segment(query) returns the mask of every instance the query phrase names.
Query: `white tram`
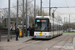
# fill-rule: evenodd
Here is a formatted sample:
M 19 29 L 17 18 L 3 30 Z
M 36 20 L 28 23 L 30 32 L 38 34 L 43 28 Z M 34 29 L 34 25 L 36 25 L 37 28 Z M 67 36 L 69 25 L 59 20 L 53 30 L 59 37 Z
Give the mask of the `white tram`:
M 50 19 L 50 17 L 48 16 L 37 16 L 35 20 L 35 25 L 34 38 L 49 39 L 52 38 L 56 36 L 64 34 L 63 33 L 63 26 L 62 22 L 55 19 Z

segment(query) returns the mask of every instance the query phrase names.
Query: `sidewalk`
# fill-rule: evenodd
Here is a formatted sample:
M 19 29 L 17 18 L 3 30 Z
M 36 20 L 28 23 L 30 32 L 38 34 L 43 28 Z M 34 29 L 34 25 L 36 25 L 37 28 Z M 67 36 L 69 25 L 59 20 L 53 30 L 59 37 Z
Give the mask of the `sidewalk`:
M 12 46 L 16 46 L 21 44 L 26 41 L 32 39 L 32 37 L 21 37 L 19 38 L 19 41 L 16 41 L 14 37 L 12 40 L 10 40 L 10 42 L 7 42 L 7 41 L 2 41 L 2 42 L 0 42 L 0 49 L 1 47 L 12 47 Z M 3 49 L 4 49 L 4 48 Z M 1 50 L 1 49 L 0 50 Z

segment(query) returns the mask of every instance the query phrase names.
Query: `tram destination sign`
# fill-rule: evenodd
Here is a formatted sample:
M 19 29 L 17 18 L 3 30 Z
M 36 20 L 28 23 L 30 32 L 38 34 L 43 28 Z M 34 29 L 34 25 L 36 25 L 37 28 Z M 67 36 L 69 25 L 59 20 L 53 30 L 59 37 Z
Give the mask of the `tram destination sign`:
M 37 22 L 47 22 L 47 20 L 37 20 Z

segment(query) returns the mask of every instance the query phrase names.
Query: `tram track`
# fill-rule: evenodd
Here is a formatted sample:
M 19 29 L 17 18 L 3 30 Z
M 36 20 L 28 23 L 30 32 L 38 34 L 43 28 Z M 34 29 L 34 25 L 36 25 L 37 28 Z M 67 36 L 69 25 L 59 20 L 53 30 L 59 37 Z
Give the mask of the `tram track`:
M 73 39 L 74 35 L 70 37 L 64 42 L 63 46 L 58 50 L 62 50 L 64 46 L 65 46 Z M 69 46 L 68 45 L 68 47 L 69 47 Z M 67 47 L 67 49 L 68 49 L 68 48 Z M 72 48 L 71 47 L 71 49 L 72 49 Z
M 62 36 L 61 37 L 60 36 L 59 37 L 54 38 L 48 41 L 47 40 L 33 40 L 32 39 L 28 41 L 25 42 L 25 44 L 29 44 L 28 46 L 24 46 L 24 47 L 18 49 L 18 50 L 22 50 L 22 49 L 30 46 L 38 44 L 37 45 L 41 45 L 42 43 L 47 42 L 48 43 L 48 42 L 53 42 L 54 40 L 57 40 L 64 37 Z M 64 36 L 65 37 L 69 35 L 66 35 Z M 59 37 L 60 37 L 60 38 Z
M 60 39 L 59 37 L 61 36 L 57 37 L 47 40 L 45 39 L 41 40 L 43 39 L 39 39 L 33 40 L 31 39 L 25 42 L 22 43 L 30 44 L 31 43 L 36 44 L 40 44 L 45 41 L 47 41 L 52 42 L 52 41 Z M 68 36 L 67 34 L 65 37 Z M 62 35 L 61 39 L 63 37 Z M 38 43 L 35 43 L 36 42 Z
M 71 34 L 68 38 L 68 35 L 66 36 L 61 40 L 58 41 L 46 49 L 46 50 L 50 50 L 51 49 L 59 43 L 65 40 L 65 41 L 64 45 L 66 43 L 69 38 L 71 38 L 72 35 Z M 62 49 L 57 49 L 60 50 Z
M 21 50 L 26 47 L 32 46 L 34 44 L 42 42 L 43 41 L 32 40 L 33 39 L 30 40 L 25 42 L 25 44 L 30 44 L 28 45 L 18 49 L 19 50 Z

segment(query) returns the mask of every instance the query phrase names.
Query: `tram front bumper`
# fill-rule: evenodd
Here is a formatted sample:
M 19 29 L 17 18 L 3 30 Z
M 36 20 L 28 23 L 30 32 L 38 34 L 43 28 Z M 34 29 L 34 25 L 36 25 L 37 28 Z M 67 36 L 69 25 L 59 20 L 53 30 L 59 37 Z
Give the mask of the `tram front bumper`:
M 52 36 L 36 36 L 36 35 L 32 38 L 41 39 L 45 39 L 43 38 L 48 39 Z

